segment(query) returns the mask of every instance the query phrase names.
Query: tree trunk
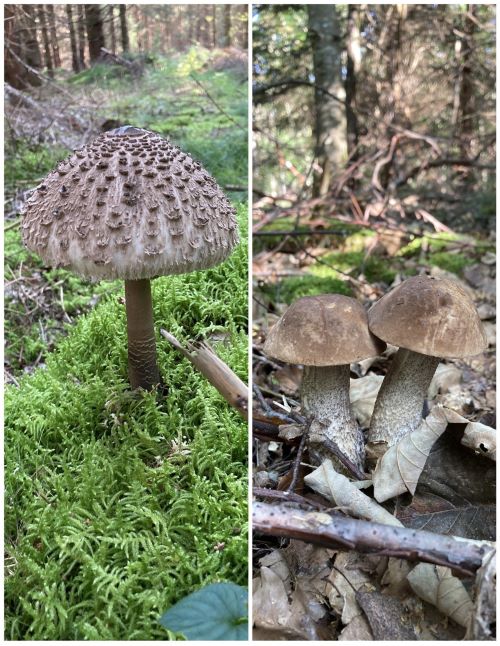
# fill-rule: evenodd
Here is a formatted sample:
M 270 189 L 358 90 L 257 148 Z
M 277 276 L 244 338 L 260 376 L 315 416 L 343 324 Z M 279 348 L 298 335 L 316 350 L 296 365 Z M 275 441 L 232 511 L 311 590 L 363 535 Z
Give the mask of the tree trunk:
M 341 62 L 340 29 L 335 5 L 308 5 L 309 23 L 309 32 L 312 46 L 315 83 L 315 136 L 316 140 L 315 155 L 322 172 L 314 176 L 313 197 L 324 196 L 328 191 L 333 179 L 339 172 L 345 158 L 346 150 L 345 92 L 341 78 Z
M 241 45 L 244 50 L 248 49 L 248 10 L 247 6 L 243 6 L 240 10 L 242 15 L 241 21 L 242 27 L 242 36 Z
M 221 7 L 222 11 L 221 26 L 220 39 L 219 46 L 224 48 L 231 47 L 231 5 L 224 5 Z
M 123 53 L 128 52 L 130 47 L 129 42 L 128 28 L 127 24 L 126 9 L 126 5 L 120 4 L 119 7 L 120 27 L 122 48 Z
M 116 37 L 114 21 L 114 5 L 108 5 L 109 27 L 111 46 L 111 50 L 113 54 L 116 54 Z
M 72 61 L 72 68 L 73 72 L 78 73 L 80 70 L 79 60 L 77 48 L 76 34 L 73 22 L 72 9 L 72 5 L 68 4 L 66 6 L 66 13 L 67 17 L 70 40 L 71 53 Z
M 41 84 L 40 78 L 33 72 L 24 65 L 21 56 L 21 47 L 18 30 L 20 6 L 6 4 L 4 8 L 4 79 L 6 83 L 19 90 L 25 89 L 31 86 L 37 86 Z
M 358 143 L 358 127 L 356 109 L 356 80 L 359 72 L 361 61 L 360 33 L 359 28 L 359 6 L 348 4 L 348 10 L 347 33 L 347 41 L 346 45 L 347 55 L 346 75 L 345 84 L 346 108 L 347 140 L 347 149 L 350 160 L 355 161 L 357 157 L 356 150 Z
M 79 66 L 81 70 L 85 69 L 85 48 L 86 44 L 85 29 L 85 24 L 84 5 L 79 3 L 78 8 L 77 33 L 78 33 L 78 48 Z
M 101 48 L 105 47 L 105 44 L 102 19 L 100 5 L 85 5 L 86 27 L 89 50 L 89 59 L 91 64 L 95 62 L 100 58 Z
M 21 58 L 31 67 L 35 69 L 40 69 L 42 65 L 41 60 L 41 54 L 37 36 L 36 18 L 33 5 L 22 5 L 21 9 L 23 14 L 21 23 L 23 27 L 22 32 L 19 29 L 19 39 L 22 49 Z
M 212 18 L 212 48 L 215 48 L 217 45 L 217 19 L 216 4 L 212 5 L 212 14 L 211 12 Z
M 149 17 L 147 13 L 148 7 L 143 7 L 143 18 L 144 32 L 143 47 L 143 51 L 147 52 L 151 49 L 150 26 L 150 21 Z
M 475 48 L 474 35 L 477 29 L 475 20 L 476 10 L 476 5 L 467 4 L 463 20 L 462 35 L 460 42 L 459 56 L 460 60 L 460 70 L 459 74 L 460 84 L 458 99 L 458 118 L 456 131 L 459 138 L 460 152 L 462 158 L 467 159 L 473 156 L 471 149 L 476 128 L 476 101 L 474 83 L 473 57 Z M 474 178 L 474 168 L 468 167 L 461 172 L 464 183 L 470 183 Z
M 48 34 L 46 19 L 45 9 L 45 5 L 37 5 L 38 17 L 41 27 L 42 39 L 44 51 L 44 61 L 49 77 L 54 78 L 54 73 L 52 56 L 50 42 Z
M 61 67 L 61 62 L 59 50 L 56 21 L 55 17 L 54 4 L 47 4 L 48 17 L 48 21 L 50 30 L 50 36 L 52 51 L 54 67 L 57 68 Z

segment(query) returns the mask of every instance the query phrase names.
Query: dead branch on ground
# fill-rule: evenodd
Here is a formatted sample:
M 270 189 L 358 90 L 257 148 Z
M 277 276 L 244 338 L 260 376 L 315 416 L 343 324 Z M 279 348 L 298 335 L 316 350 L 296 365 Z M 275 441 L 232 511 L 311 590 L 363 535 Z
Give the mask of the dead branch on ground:
M 360 552 L 400 558 L 412 561 L 421 561 L 448 567 L 456 572 L 465 576 L 472 576 L 481 566 L 486 555 L 495 549 L 487 543 L 447 536 L 426 531 L 386 525 L 361 520 L 315 512 L 307 512 L 280 504 L 276 505 L 256 502 L 253 506 L 252 518 L 254 531 L 261 534 L 298 539 L 306 542 L 318 544 L 331 548 L 354 550 Z

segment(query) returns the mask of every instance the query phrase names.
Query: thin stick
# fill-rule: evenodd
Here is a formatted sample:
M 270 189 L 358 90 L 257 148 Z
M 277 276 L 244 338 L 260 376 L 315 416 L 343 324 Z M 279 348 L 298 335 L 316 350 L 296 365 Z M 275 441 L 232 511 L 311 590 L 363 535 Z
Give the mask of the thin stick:
M 253 487 L 253 493 L 256 497 L 274 499 L 283 501 L 294 502 L 298 504 L 305 505 L 321 510 L 326 510 L 330 508 L 316 501 L 311 500 L 288 490 L 284 491 L 260 487 Z
M 307 512 L 284 505 L 273 505 L 265 503 L 254 503 L 252 519 L 254 529 L 257 533 L 298 539 L 306 542 L 319 544 L 332 548 L 343 547 L 361 552 L 401 558 L 412 561 L 421 561 L 446 566 L 465 576 L 472 576 L 481 566 L 484 556 L 493 548 L 485 543 L 480 543 L 425 531 L 392 526 L 339 516 L 333 517 L 327 513 Z
M 288 488 L 289 493 L 293 493 L 297 484 L 299 476 L 300 467 L 302 459 L 303 452 L 304 452 L 310 426 L 312 420 L 310 420 L 301 438 L 294 461 L 292 469 L 292 479 Z

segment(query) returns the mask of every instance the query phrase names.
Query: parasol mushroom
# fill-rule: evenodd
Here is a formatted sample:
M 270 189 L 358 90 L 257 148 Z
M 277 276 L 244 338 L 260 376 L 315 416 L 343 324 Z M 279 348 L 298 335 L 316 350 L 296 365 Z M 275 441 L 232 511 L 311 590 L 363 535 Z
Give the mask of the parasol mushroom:
M 23 241 L 28 248 L 39 255 L 48 266 L 67 268 L 90 280 L 125 279 L 128 349 L 128 373 L 132 388 L 150 389 L 160 382 L 156 353 L 150 280 L 161 275 L 180 274 L 211 267 L 220 263 L 230 254 L 238 239 L 235 211 L 213 178 L 196 161 L 156 133 L 130 126 L 123 126 L 103 134 L 58 164 L 35 190 L 26 205 L 22 222 Z

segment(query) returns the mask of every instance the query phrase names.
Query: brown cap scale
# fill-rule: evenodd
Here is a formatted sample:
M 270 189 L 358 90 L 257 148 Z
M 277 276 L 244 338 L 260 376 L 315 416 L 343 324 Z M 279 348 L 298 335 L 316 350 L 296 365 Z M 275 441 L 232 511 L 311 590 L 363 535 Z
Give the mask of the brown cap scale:
M 370 330 L 385 341 L 399 347 L 377 398 L 370 426 L 369 441 L 373 443 L 386 442 L 388 446 L 395 444 L 405 435 L 419 426 L 421 422 L 423 405 L 429 386 L 440 358 L 473 356 L 483 351 L 487 345 L 485 333 L 474 305 L 466 292 L 456 282 L 425 276 L 415 276 L 404 281 L 373 305 L 368 314 Z
M 151 307 L 150 279 L 162 275 L 185 273 L 214 266 L 223 261 L 231 252 L 238 240 L 235 211 L 212 177 L 192 158 L 155 133 L 130 126 L 125 126 L 105 133 L 61 162 L 38 186 L 26 204 L 22 226 L 24 244 L 51 266 L 67 268 L 82 276 L 92 279 L 125 279 L 126 291 L 129 349 L 129 375 L 133 387 L 150 388 L 159 382 Z
M 307 413 L 314 417 L 309 436 L 311 457 L 317 461 L 332 455 L 322 447 L 325 439 L 333 441 L 348 458 L 362 471 L 364 464 L 364 447 L 363 434 L 352 414 L 349 399 L 349 364 L 380 354 L 385 348 L 385 344 L 369 332 L 366 312 L 356 300 L 345 296 L 333 294 L 301 298 L 292 304 L 271 330 L 264 346 L 264 351 L 268 356 L 291 364 L 301 364 L 305 366 L 301 389 L 302 404 Z

